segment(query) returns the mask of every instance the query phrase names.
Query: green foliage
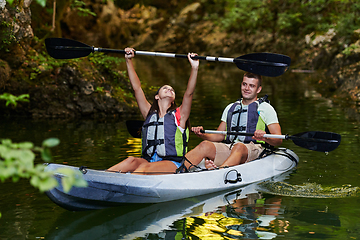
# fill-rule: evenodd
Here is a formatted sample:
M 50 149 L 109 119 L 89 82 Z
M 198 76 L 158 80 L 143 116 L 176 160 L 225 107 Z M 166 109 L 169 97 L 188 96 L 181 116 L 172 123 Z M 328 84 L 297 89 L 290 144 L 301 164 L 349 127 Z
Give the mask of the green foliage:
M 29 94 L 23 94 L 19 96 L 15 96 L 11 94 L 7 93 L 5 93 L 0 95 L 0 100 L 5 100 L 6 102 L 6 106 L 8 106 L 10 104 L 14 105 L 16 107 L 17 105 L 17 101 L 28 102 L 29 102 Z
M 46 5 L 46 0 L 37 0 L 35 1 L 43 7 L 47 6 Z
M 101 71 L 102 75 L 106 75 L 107 80 L 112 81 L 113 90 L 112 92 L 112 96 L 116 97 L 119 101 L 123 101 L 129 104 L 135 103 L 135 98 L 131 90 L 129 93 L 129 86 L 126 85 L 129 84 L 129 79 L 125 84 L 124 81 L 120 81 L 120 79 L 124 79 L 125 74 L 126 76 L 126 71 L 122 71 L 118 70 L 118 65 L 126 60 L 123 58 L 116 57 L 106 54 L 97 52 L 89 55 L 88 59 L 95 67 Z M 105 91 L 103 87 L 99 86 L 95 90 L 100 93 L 104 93 Z
M 57 67 L 61 67 L 67 64 L 72 64 L 72 63 L 80 61 L 79 59 L 74 59 L 70 60 L 64 59 L 55 59 L 51 57 L 45 52 L 37 52 L 33 51 L 35 52 L 29 52 L 28 59 L 24 61 L 30 66 L 34 66 L 26 69 L 28 71 L 29 77 L 30 80 L 34 80 L 38 78 L 38 77 L 42 72 L 46 72 L 51 71 Z
M 97 65 L 100 65 L 107 69 L 111 70 L 112 69 L 117 65 L 125 61 L 123 58 L 114 57 L 103 53 L 95 52 L 88 57 L 89 61 Z
M 101 53 L 96 52 L 96 53 L 91 54 L 88 58 L 89 61 L 100 68 L 105 70 L 111 75 L 112 75 L 115 80 L 120 78 L 124 75 L 124 71 L 117 71 L 117 66 L 121 63 L 125 61 L 123 58 L 120 58 Z
M 9 48 L 12 44 L 16 43 L 16 38 L 11 30 L 11 23 L 3 21 L 3 22 L 0 23 L 0 51 L 10 52 Z
M 340 9 L 338 10 L 340 14 L 338 15 L 338 19 L 335 15 L 331 16 L 337 20 L 336 29 L 338 33 L 342 36 L 346 36 L 347 37 L 351 36 L 354 30 L 359 29 L 360 25 L 360 2 L 358 1 L 350 1 L 343 0 L 337 2 L 343 3 L 338 6 Z
M 102 87 L 97 86 L 95 90 L 96 92 L 100 92 L 103 93 L 104 92 L 104 88 Z
M 43 7 L 47 6 L 46 5 L 46 0 L 37 0 L 34 2 L 36 2 L 42 6 Z M 15 0 L 5 0 L 11 5 L 12 5 L 14 1 Z
M 261 30 L 265 30 L 278 35 L 284 35 L 303 36 L 312 32 L 327 32 L 329 28 L 335 27 L 337 33 L 341 36 L 349 37 L 354 30 L 359 28 L 360 24 L 360 2 L 349 0 L 315 0 L 311 1 L 283 0 L 225 0 L 225 11 L 223 16 L 217 15 L 210 17 L 213 19 L 221 19 L 219 23 L 227 30 L 237 31 L 241 31 L 246 33 L 250 33 Z M 221 0 L 215 0 L 215 2 L 221 2 Z
M 79 17 L 80 16 L 90 16 L 88 15 L 96 16 L 96 13 L 92 12 L 90 9 L 85 8 L 86 4 L 84 1 L 77 0 L 73 0 L 71 6 L 73 8 L 77 9 Z
M 60 142 L 59 139 L 55 138 L 51 138 L 46 140 L 42 142 L 43 151 L 41 151 L 41 156 L 43 160 L 47 162 L 51 161 L 52 157 L 50 150 L 50 148 L 57 146 Z
M 243 31 L 249 30 L 254 32 L 259 25 L 259 21 L 263 14 L 264 16 L 265 7 L 264 9 L 265 2 L 262 0 L 228 0 L 226 8 L 226 14 L 222 21 L 223 26 L 227 29 L 237 29 Z
M 3 181 L 10 178 L 16 183 L 21 178 L 30 178 L 31 185 L 37 188 L 41 191 L 47 191 L 57 186 L 59 184 L 54 177 L 55 172 L 45 171 L 45 165 L 41 164 L 34 164 L 36 156 L 36 153 L 40 153 L 41 158 L 46 162 L 51 161 L 52 157 L 50 148 L 57 146 L 60 142 L 58 138 L 51 138 L 43 141 L 42 146 L 37 148 L 32 142 L 13 143 L 10 139 L 0 139 L 0 180 Z M 87 187 L 87 182 L 82 177 L 81 173 L 77 172 L 59 169 L 59 172 L 65 176 L 62 179 L 62 184 L 65 191 L 70 191 L 72 186 L 83 187 Z M 24 94 L 17 97 L 7 93 L 0 95 L 0 99 L 7 100 L 7 105 L 12 104 L 16 106 L 17 101 L 28 101 L 29 94 Z
M 71 169 L 64 168 L 60 168 L 57 173 L 63 174 L 64 177 L 62 179 L 62 186 L 64 190 L 64 192 L 69 192 L 73 186 L 78 187 L 87 187 L 87 183 L 82 177 L 82 173 L 79 171 L 75 172 Z
M 348 56 L 352 54 L 358 49 L 360 49 L 360 45 L 355 44 L 351 44 L 349 47 L 345 48 L 342 52 L 344 55 Z
M 55 172 L 49 171 L 45 171 L 45 164 L 34 164 L 36 153 L 39 152 L 43 160 L 47 162 L 51 160 L 50 148 L 58 145 L 60 141 L 56 138 L 51 138 L 46 140 L 42 143 L 42 147 L 35 147 L 33 143 L 30 142 L 14 143 L 9 139 L 0 139 L 0 180 L 3 181 L 10 178 L 16 183 L 21 178 L 29 178 L 31 185 L 37 188 L 42 192 L 47 191 L 57 186 L 58 183 L 54 177 Z M 83 180 L 80 172 L 69 171 L 62 169 L 57 170 L 63 174 L 62 183 L 65 191 L 70 191 L 72 186 L 83 187 L 87 187 L 87 182 Z

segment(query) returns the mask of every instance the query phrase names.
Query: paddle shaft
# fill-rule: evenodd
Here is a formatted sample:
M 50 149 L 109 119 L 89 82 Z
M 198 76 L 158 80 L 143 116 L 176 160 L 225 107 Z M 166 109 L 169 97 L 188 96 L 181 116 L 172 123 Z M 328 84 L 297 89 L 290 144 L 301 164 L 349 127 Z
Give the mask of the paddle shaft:
M 330 139 L 324 139 L 310 138 L 293 136 L 285 135 L 267 134 L 262 135 L 266 138 L 272 138 L 288 140 L 295 140 L 295 139 L 299 140 L 310 141 L 328 143 L 336 143 L 339 141 Z M 206 130 L 203 130 L 200 132 L 205 133 L 213 134 L 232 135 L 251 136 L 255 135 L 252 133 L 250 133 L 232 132 L 226 131 Z
M 215 134 L 230 135 L 235 135 L 248 136 L 252 136 L 255 134 L 251 133 L 241 133 L 224 131 L 208 130 L 204 130 L 200 132 L 211 134 Z M 286 135 L 282 135 L 268 134 L 264 134 L 264 137 L 267 138 L 287 139 L 289 137 Z
M 152 56 L 160 57 L 179 58 L 187 58 L 187 55 L 183 54 L 179 54 L 167 53 L 160 52 L 142 51 L 135 51 L 135 55 Z M 191 58 L 195 59 L 211 61 L 228 62 L 233 63 L 234 59 L 232 58 L 212 57 L 206 56 L 208 57 L 202 56 L 195 56 Z M 103 52 L 112 53 L 110 52 L 119 53 L 124 53 L 125 55 L 125 51 L 123 50 L 110 49 L 98 48 L 94 48 L 94 52 L 98 51 L 99 52 Z

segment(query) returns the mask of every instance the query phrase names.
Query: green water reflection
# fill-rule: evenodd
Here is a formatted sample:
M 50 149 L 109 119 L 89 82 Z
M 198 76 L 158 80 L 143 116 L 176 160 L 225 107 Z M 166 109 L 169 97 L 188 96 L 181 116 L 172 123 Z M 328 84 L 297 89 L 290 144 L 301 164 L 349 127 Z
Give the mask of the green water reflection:
M 358 239 L 360 235 L 359 210 L 359 197 L 332 199 L 323 199 L 286 197 L 264 194 L 256 199 L 246 199 L 215 205 L 211 210 L 205 210 L 198 206 L 189 212 L 181 212 L 192 206 L 185 202 L 175 202 L 178 212 L 162 211 L 160 209 L 172 209 L 171 205 L 135 205 L 108 210 L 85 212 L 69 212 L 52 203 L 47 197 L 31 187 L 26 180 L 17 183 L 7 182 L 1 184 L 0 209 L 2 216 L 0 220 L 0 239 L 65 239 L 60 236 L 72 236 L 87 239 L 122 239 L 120 230 L 126 221 L 128 236 L 156 239 L 163 239 L 168 236 L 184 233 L 188 237 L 205 239 L 244 238 L 259 238 L 261 232 L 280 239 L 304 239 L 308 238 L 325 239 Z M 286 181 L 291 184 L 316 183 L 326 187 L 340 187 L 344 185 L 360 186 L 359 179 L 359 123 L 346 114 L 347 110 L 335 105 L 315 92 L 304 80 L 312 75 L 287 73 L 279 78 L 266 78 L 261 95 L 268 94 L 272 105 L 277 109 L 283 134 L 294 134 L 310 130 L 335 132 L 342 135 L 342 142 L 338 149 L 328 154 L 310 151 L 296 146 L 290 141 L 283 142 L 283 146 L 290 148 L 298 154 L 300 161 L 298 168 Z M 38 145 L 46 138 L 55 137 L 60 138 L 61 144 L 53 150 L 54 162 L 99 169 L 103 169 L 116 163 L 127 156 L 140 154 L 140 141 L 130 136 L 126 129 L 125 119 L 89 120 L 75 121 L 51 120 L 4 119 L 0 123 L 0 137 L 11 138 L 14 142 L 31 141 Z M 191 116 L 191 125 L 202 125 L 207 129 L 217 129 L 223 108 L 230 102 L 239 98 L 242 72 L 234 66 L 223 64 L 219 67 L 212 63 L 203 63 L 200 70 Z M 185 89 L 189 71 L 189 64 L 183 60 L 137 61 L 135 65 L 141 79 L 148 84 L 159 86 L 168 83 L 174 87 L 179 101 Z M 148 228 L 140 230 L 141 223 L 149 220 L 150 213 L 159 213 L 158 219 L 171 219 L 155 233 Z M 196 146 L 201 140 L 192 134 L 189 148 Z M 217 226 L 213 221 L 217 218 L 223 219 Z M 99 234 L 82 235 L 83 232 L 92 233 L 92 229 Z M 265 219 L 269 220 L 267 225 L 260 225 Z M 142 230 L 140 235 L 130 234 Z M 204 238 L 205 229 L 208 235 Z M 230 209 L 234 210 L 231 215 Z

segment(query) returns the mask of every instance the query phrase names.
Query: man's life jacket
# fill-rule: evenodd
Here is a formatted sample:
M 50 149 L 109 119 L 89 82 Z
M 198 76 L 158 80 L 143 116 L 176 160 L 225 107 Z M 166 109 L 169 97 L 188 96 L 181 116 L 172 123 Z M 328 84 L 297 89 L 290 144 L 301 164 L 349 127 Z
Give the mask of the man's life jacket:
M 189 134 L 189 130 L 187 127 L 182 134 L 181 130 L 177 127 L 175 114 L 179 114 L 179 110 L 177 109 L 165 114 L 164 117 L 160 118 L 157 112 L 155 112 L 147 117 L 142 128 L 142 157 L 148 160 L 156 153 L 165 160 L 170 160 L 178 162 L 182 162 L 183 158 L 187 151 L 187 147 Z
M 258 108 L 261 103 L 265 102 L 269 102 L 267 94 L 265 96 L 246 106 L 242 106 L 241 100 L 236 101 L 230 108 L 227 115 L 226 125 L 227 131 L 233 132 L 248 133 L 254 133 L 258 129 L 262 130 L 267 131 L 267 127 L 263 121 L 259 122 L 259 115 Z M 244 143 L 255 142 L 260 143 L 264 143 L 264 142 L 253 140 L 251 136 L 227 135 L 225 139 L 225 143 L 233 143 L 237 139 Z

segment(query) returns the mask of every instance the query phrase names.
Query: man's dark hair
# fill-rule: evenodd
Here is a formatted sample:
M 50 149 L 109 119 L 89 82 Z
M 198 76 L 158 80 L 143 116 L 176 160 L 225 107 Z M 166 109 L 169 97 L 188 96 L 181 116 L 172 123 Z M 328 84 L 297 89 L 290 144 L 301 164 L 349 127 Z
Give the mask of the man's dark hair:
M 252 78 L 258 79 L 259 83 L 259 86 L 263 85 L 262 84 L 262 76 L 258 74 L 247 72 L 243 75 L 245 76 L 243 77 Z

